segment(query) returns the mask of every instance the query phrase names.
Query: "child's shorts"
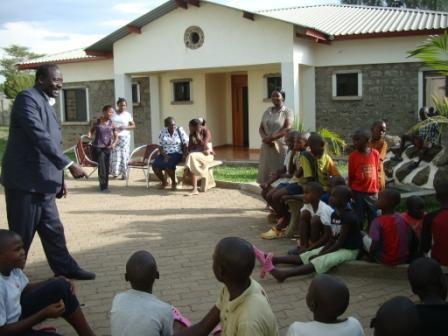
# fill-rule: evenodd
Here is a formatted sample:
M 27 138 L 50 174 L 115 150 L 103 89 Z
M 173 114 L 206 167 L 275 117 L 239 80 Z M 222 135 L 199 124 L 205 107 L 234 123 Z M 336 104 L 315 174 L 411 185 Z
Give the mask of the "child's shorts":
M 278 189 L 285 188 L 287 191 L 289 196 L 290 195 L 296 195 L 303 194 L 303 187 L 296 183 L 281 183 L 275 188 Z
M 309 259 L 313 256 L 318 255 L 323 248 L 324 247 L 320 247 L 303 253 L 299 256 L 303 264 L 307 264 L 311 263 L 314 267 L 317 274 L 325 273 L 332 268 L 343 263 L 354 260 L 357 258 L 359 251 L 358 249 L 353 250 L 345 249 L 340 249 L 334 252 L 330 253 L 314 258 L 310 261 Z

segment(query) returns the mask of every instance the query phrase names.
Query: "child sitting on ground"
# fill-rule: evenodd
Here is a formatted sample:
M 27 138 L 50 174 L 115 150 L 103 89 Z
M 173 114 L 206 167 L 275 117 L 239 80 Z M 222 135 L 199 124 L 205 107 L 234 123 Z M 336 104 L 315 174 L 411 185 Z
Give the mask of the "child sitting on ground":
M 423 219 L 426 214 L 424 210 L 425 210 L 425 202 L 421 197 L 413 195 L 409 197 L 406 201 L 407 211 L 401 214 L 403 218 L 408 225 L 412 230 L 419 242 L 421 238 L 421 232 L 423 223 Z
M 350 295 L 346 284 L 342 281 L 330 275 L 322 274 L 315 277 L 312 281 L 309 287 L 306 299 L 306 303 L 313 314 L 313 321 L 309 322 L 294 322 L 289 328 L 286 336 L 364 336 L 364 331 L 359 321 L 353 317 L 343 318 L 339 318 L 346 310 L 349 304 Z
M 395 211 L 400 203 L 401 197 L 398 191 L 391 189 L 385 189 L 379 193 L 377 205 L 383 214 L 374 219 L 371 224 L 369 235 L 365 235 L 363 238 L 364 247 L 371 257 L 384 264 L 390 266 L 406 263 L 409 255 L 409 248 L 411 233 L 410 229 L 400 214 Z
M 363 129 L 358 129 L 352 137 L 355 151 L 350 154 L 348 161 L 348 179 L 349 185 L 353 192 L 354 210 L 360 221 L 362 226 L 365 218 L 367 218 L 368 227 L 371 222 L 376 216 L 377 209 L 375 204 L 376 202 L 380 183 L 379 179 L 380 163 L 378 150 L 368 147 L 368 143 L 370 138 L 370 131 Z
M 437 199 L 440 204 L 440 209 L 428 214 L 424 217 L 421 238 L 421 242 L 420 249 L 422 253 L 427 253 L 431 250 L 431 258 L 435 259 L 443 266 L 448 266 L 448 181 L 440 179 L 437 179 L 434 184 Z
M 154 281 L 159 278 L 159 275 L 155 259 L 148 251 L 137 251 L 129 259 L 126 265 L 125 279 L 130 282 L 132 289 L 116 295 L 113 301 L 111 311 L 111 332 L 112 336 L 169 336 L 173 335 L 173 326 L 178 326 L 174 323 L 175 318 L 187 327 L 191 323 L 180 315 L 178 311 L 170 305 L 160 300 L 152 294 Z
M 306 151 L 301 152 L 299 159 L 301 174 L 300 182 L 303 186 L 308 182 L 314 181 L 319 183 L 322 185 L 324 192 L 328 192 L 331 176 L 341 176 L 332 159 L 325 151 L 325 142 L 321 135 L 313 132 L 309 137 L 307 143 L 310 149 L 310 152 Z M 260 236 L 264 239 L 274 239 L 283 237 L 284 231 L 288 224 L 289 220 L 289 215 L 280 224 L 279 228 L 274 227 Z
M 379 178 L 380 184 L 380 190 L 383 190 L 385 187 L 385 175 L 384 170 L 383 163 L 387 154 L 388 147 L 387 142 L 385 139 L 386 131 L 386 123 L 382 120 L 377 120 L 372 124 L 371 131 L 371 138 L 368 143 L 368 146 L 373 149 L 377 150 L 379 154 L 380 164 Z
M 274 336 L 278 335 L 276 319 L 272 311 L 265 292 L 258 283 L 250 278 L 255 262 L 255 256 L 251 244 L 241 238 L 230 237 L 222 239 L 217 245 L 213 257 L 213 270 L 217 280 L 224 283 L 216 304 L 204 318 L 201 322 L 175 335 L 176 336 L 207 336 L 217 324 L 221 323 L 223 336 L 252 336 Z
M 378 310 L 375 317 L 372 319 L 370 327 L 374 329 L 374 336 L 418 336 L 419 320 L 417 311 L 415 306 L 410 299 L 402 296 L 397 296 L 385 302 Z M 426 335 L 430 334 L 423 334 Z
M 57 333 L 33 330 L 35 326 L 48 318 L 56 318 L 61 316 L 71 324 L 79 336 L 91 336 L 95 335 L 85 318 L 73 289 L 73 284 L 67 279 L 62 277 L 54 278 L 42 282 L 30 283 L 23 271 L 26 261 L 26 255 L 22 240 L 19 235 L 11 231 L 0 229 L 0 271 L 1 275 L 0 280 L 0 335 L 53 336 L 58 336 Z
M 303 174 L 299 161 L 301 153 L 305 152 L 308 137 L 308 133 L 298 133 L 295 139 L 294 146 L 294 150 L 295 154 L 294 159 L 294 166 L 295 164 L 294 174 L 287 183 L 280 184 L 277 188 L 271 191 L 268 195 L 268 202 L 277 214 L 277 221 L 275 227 L 275 235 L 273 231 L 269 231 L 261 235 L 263 239 L 272 239 L 279 238 L 281 233 L 288 225 L 291 217 L 287 206 L 282 199 L 284 195 L 298 195 L 303 194 L 302 181 L 301 175 Z
M 270 206 L 269 201 L 270 195 L 278 186 L 282 186 L 286 184 L 293 175 L 295 171 L 294 159 L 296 151 L 294 150 L 295 144 L 296 139 L 299 132 L 290 130 L 285 138 L 285 142 L 287 146 L 287 150 L 284 162 L 284 166 L 279 170 L 272 174 L 271 179 L 265 183 L 259 184 L 262 190 L 261 195 L 266 201 L 268 206 Z
M 335 209 L 331 217 L 331 237 L 323 247 L 316 248 L 303 253 L 298 256 L 275 257 L 272 253 L 265 254 L 261 251 L 254 247 L 258 259 L 263 263 L 262 272 L 269 272 L 277 281 L 282 282 L 289 277 L 308 274 L 315 272 L 319 274 L 325 273 L 332 268 L 345 262 L 351 261 L 356 259 L 362 246 L 360 230 L 358 221 L 353 211 L 346 206 L 351 198 L 351 192 L 349 188 L 345 186 L 336 186 L 333 191 L 329 202 Z M 272 265 L 285 264 L 295 265 L 297 266 L 287 270 L 279 269 Z
M 419 316 L 421 325 L 419 335 L 444 336 L 448 335 L 448 325 L 446 322 L 448 315 L 448 303 L 445 301 L 447 297 L 447 286 L 446 279 L 438 262 L 430 258 L 419 258 L 410 264 L 408 268 L 408 277 L 413 293 L 419 297 L 420 301 L 416 306 Z
M 321 199 L 323 192 L 322 186 L 316 182 L 308 182 L 304 187 L 304 193 L 303 197 L 304 205 L 300 211 L 299 224 L 299 230 L 300 234 L 299 245 L 296 249 L 297 251 L 296 255 L 322 246 L 327 242 L 331 234 L 330 224 L 333 211 L 332 207 L 323 202 Z

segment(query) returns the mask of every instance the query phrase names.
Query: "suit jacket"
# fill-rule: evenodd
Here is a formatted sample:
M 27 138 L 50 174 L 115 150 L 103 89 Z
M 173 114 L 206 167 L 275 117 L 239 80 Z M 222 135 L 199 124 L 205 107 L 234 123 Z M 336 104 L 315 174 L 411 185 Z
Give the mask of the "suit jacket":
M 12 109 L 8 142 L 2 164 L 2 183 L 5 188 L 41 193 L 58 193 L 63 182 L 63 169 L 71 162 L 63 153 L 61 127 L 53 108 L 49 104 L 46 96 L 39 88 L 34 87 L 18 93 Z

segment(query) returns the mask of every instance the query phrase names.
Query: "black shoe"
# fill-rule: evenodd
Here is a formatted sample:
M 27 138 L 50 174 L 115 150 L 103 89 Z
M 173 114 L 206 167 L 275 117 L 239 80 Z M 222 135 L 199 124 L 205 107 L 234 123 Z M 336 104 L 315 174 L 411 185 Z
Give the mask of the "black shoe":
M 299 247 L 297 246 L 293 248 L 292 248 L 289 250 L 288 250 L 287 254 L 290 256 L 298 256 L 300 254 L 299 251 Z
M 96 276 L 95 273 L 90 272 L 82 269 L 78 269 L 78 270 L 65 274 L 59 274 L 66 277 L 67 278 L 75 280 L 94 280 Z

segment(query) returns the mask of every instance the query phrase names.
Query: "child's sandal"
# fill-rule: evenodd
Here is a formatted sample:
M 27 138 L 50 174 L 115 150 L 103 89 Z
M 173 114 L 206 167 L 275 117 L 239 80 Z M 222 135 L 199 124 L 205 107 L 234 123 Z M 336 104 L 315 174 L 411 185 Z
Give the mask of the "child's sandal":
M 266 275 L 272 271 L 275 268 L 272 262 L 273 254 L 271 252 L 267 254 L 265 261 L 261 269 L 260 276 L 261 279 L 265 279 Z
M 190 327 L 192 324 L 192 322 L 182 315 L 178 309 L 174 307 L 172 307 L 172 311 L 174 320 L 178 322 L 186 327 Z

